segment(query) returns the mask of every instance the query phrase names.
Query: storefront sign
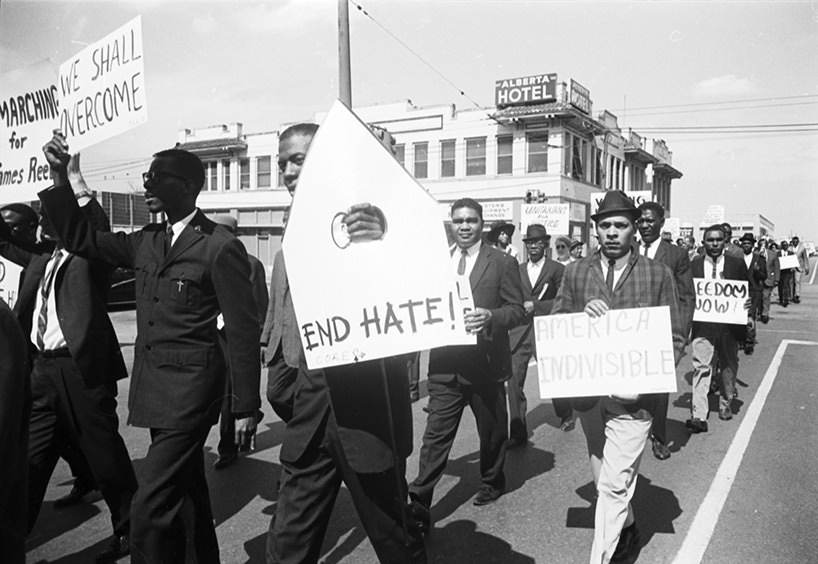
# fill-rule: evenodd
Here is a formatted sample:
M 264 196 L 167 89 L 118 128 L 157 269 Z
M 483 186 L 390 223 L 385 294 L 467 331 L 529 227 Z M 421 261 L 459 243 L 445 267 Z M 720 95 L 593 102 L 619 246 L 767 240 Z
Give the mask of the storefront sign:
M 488 223 L 501 220 L 510 221 L 513 219 L 513 203 L 510 201 L 495 201 L 491 202 L 480 202 L 483 209 L 483 215 L 484 223 L 488 224 Z
M 649 190 L 645 191 L 627 191 L 622 193 L 631 200 L 635 207 L 637 207 L 646 202 L 652 201 L 652 191 Z M 592 214 L 596 214 L 605 195 L 609 191 L 603 191 L 601 192 L 593 192 L 591 195 L 591 204 Z
M 498 108 L 513 105 L 524 105 L 554 101 L 556 97 L 556 91 L 557 73 L 546 74 L 499 80 L 495 83 L 495 103 Z
M 743 325 L 747 324 L 747 311 L 744 306 L 749 296 L 748 282 L 746 281 L 693 278 L 696 294 L 696 302 L 693 320 L 699 322 L 708 322 Z
M 590 99 L 590 95 L 589 90 L 571 78 L 570 83 L 570 103 L 579 110 L 587 115 L 591 114 L 592 103 Z
M 676 391 L 676 375 L 669 306 L 658 307 L 610 310 L 603 316 L 594 318 L 584 313 L 551 315 L 535 317 L 534 324 L 540 392 L 542 398 L 589 396 L 616 394 L 644 394 Z

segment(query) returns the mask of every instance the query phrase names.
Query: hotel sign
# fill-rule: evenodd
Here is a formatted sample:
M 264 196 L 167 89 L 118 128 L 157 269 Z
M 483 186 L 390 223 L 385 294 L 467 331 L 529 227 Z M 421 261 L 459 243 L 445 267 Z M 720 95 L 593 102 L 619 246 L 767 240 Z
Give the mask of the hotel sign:
M 572 79 L 570 81 L 570 104 L 587 115 L 591 114 L 591 102 L 589 90 L 577 82 Z
M 555 101 L 556 93 L 557 73 L 550 73 L 509 79 L 497 80 L 495 86 L 495 103 L 498 108 L 515 105 L 524 105 Z

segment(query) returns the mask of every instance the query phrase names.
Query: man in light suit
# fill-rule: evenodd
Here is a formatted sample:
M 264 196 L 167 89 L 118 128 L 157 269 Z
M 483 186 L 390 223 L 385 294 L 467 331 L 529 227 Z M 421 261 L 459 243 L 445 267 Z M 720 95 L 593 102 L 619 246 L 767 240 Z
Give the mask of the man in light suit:
M 524 299 L 525 318 L 524 323 L 510 330 L 509 335 L 512 358 L 512 376 L 507 385 L 509 398 L 510 426 L 508 449 L 526 445 L 528 440 L 526 420 L 527 404 L 524 388 L 530 359 L 537 354 L 533 325 L 533 317 L 550 314 L 554 298 L 561 282 L 564 266 L 545 257 L 545 250 L 550 239 L 545 227 L 539 224 L 528 225 L 523 241 L 528 253 L 528 260 L 519 267 Z M 570 400 L 556 397 L 553 401 L 555 411 L 561 420 L 561 428 L 566 431 L 573 427 L 573 420 Z
M 809 254 L 805 246 L 800 240 L 798 236 L 793 236 L 791 240 L 791 247 L 798 260 L 799 266 L 795 269 L 794 276 L 794 292 L 792 300 L 796 304 L 800 303 L 802 276 L 808 276 L 810 271 Z
M 219 562 L 219 552 L 204 467 L 203 446 L 211 426 L 216 422 L 225 386 L 225 360 L 218 344 L 217 316 L 222 312 L 229 346 L 230 376 L 233 380 L 237 443 L 255 429 L 257 411 L 260 406 L 258 353 L 259 321 L 249 280 L 250 270 L 244 246 L 225 229 L 208 220 L 195 204 L 204 181 L 204 169 L 198 156 L 175 148 L 158 152 L 143 177 L 147 207 L 152 214 L 166 213 L 167 221 L 130 234 L 97 232 L 87 222 L 65 180 L 65 164 L 69 159 L 67 143 L 59 133 L 43 148 L 56 186 L 40 192 L 39 197 L 63 245 L 73 254 L 112 265 L 129 267 L 135 270 L 137 333 L 129 399 L 129 424 L 150 429 L 151 443 L 140 473 L 139 487 L 131 505 L 131 560 L 133 564 L 180 563 L 185 561 L 185 529 L 180 512 L 187 497 L 193 502 L 197 560 L 202 564 Z
M 639 247 L 639 254 L 662 263 L 671 268 L 679 297 L 679 306 L 682 323 L 682 329 L 686 339 L 689 337 L 695 308 L 695 291 L 689 265 L 688 253 L 683 249 L 660 239 L 660 233 L 665 221 L 665 209 L 657 202 L 645 202 L 638 207 L 642 215 L 637 221 L 637 225 L 641 239 Z M 669 394 L 657 394 L 658 405 L 653 415 L 652 438 L 652 450 L 655 457 L 660 460 L 668 459 L 671 454 L 667 444 L 666 428 Z
M 514 259 L 481 241 L 483 227 L 482 206 L 473 199 L 463 198 L 453 203 L 451 210 L 451 233 L 455 242 L 452 258 L 452 267 L 459 277 L 468 279 L 475 307 L 465 315 L 466 330 L 476 335 L 476 345 L 450 346 L 432 349 L 430 353 L 428 385 L 429 395 L 429 413 L 420 456 L 418 475 L 409 488 L 414 513 L 426 531 L 432 526 L 429 512 L 434 488 L 444 472 L 463 410 L 468 404 L 475 416 L 480 444 L 480 469 L 482 485 L 473 502 L 479 506 L 494 502 L 505 490 L 504 462 L 506 450 L 508 417 L 504 383 L 512 374 L 508 331 L 524 319 L 523 296 L 518 263 Z
M 600 245 L 599 250 L 588 257 L 567 266 L 551 314 L 584 312 L 591 317 L 605 316 L 609 310 L 643 307 L 668 306 L 670 310 L 674 355 L 677 365 L 683 352 L 685 340 L 683 333 L 678 294 L 672 273 L 667 266 L 639 255 L 631 246 L 636 230 L 636 221 L 643 215 L 621 191 L 609 191 L 601 202 L 598 212 L 590 217 L 595 223 Z M 574 408 L 578 412 L 586 438 L 591 467 L 598 494 L 595 515 L 594 537 L 590 560 L 591 564 L 602 564 L 623 560 L 633 553 L 638 544 L 638 531 L 630 502 L 634 494 L 640 459 L 649 435 L 653 415 L 660 406 L 659 397 L 652 395 L 616 395 L 601 397 L 574 398 Z

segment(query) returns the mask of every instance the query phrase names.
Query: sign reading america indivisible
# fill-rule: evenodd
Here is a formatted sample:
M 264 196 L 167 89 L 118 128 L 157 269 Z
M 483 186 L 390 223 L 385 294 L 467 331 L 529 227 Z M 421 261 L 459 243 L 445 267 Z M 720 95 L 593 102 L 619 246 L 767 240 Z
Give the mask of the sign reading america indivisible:
M 83 50 L 60 66 L 59 75 L 60 115 L 59 125 L 73 153 L 136 127 L 147 121 L 141 16 L 137 16 L 125 25 Z
M 458 287 L 446 237 L 440 221 L 439 203 L 415 181 L 363 122 L 340 102 L 335 102 L 314 138 L 300 176 L 282 246 L 298 327 L 308 367 L 312 369 L 342 365 L 453 344 L 476 344 L 476 336 L 465 333 L 464 310 L 474 307 L 467 279 Z M 384 234 L 380 240 L 352 241 L 345 228 L 346 209 L 363 202 L 370 203 L 381 217 Z
M 0 163 L 0 205 L 7 203 L 35 200 L 37 192 L 51 184 L 49 167 L 42 153 L 42 147 L 51 137 L 52 131 L 58 124 L 59 107 L 56 70 L 48 59 L 16 70 L 0 76 Z
M 540 392 L 542 398 L 589 396 L 618 394 L 644 394 L 676 391 L 676 372 L 671 328 L 670 309 L 666 306 L 610 310 L 603 316 L 591 317 L 585 313 L 551 315 L 535 317 L 534 324 Z

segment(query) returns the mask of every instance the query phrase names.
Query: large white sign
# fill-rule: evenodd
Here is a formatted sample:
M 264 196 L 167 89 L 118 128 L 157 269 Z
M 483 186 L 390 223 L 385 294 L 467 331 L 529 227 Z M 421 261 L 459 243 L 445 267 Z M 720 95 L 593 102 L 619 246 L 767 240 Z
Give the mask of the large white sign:
M 676 374 L 669 307 L 658 307 L 612 310 L 600 317 L 593 318 L 584 313 L 552 315 L 535 317 L 534 323 L 541 398 L 589 396 L 616 394 L 640 394 L 676 391 Z
M 22 268 L 16 264 L 11 262 L 4 258 L 0 257 L 0 299 L 4 300 L 10 308 L 13 308 L 18 297 L 18 290 Z
M 652 191 L 648 190 L 646 191 L 623 191 L 622 193 L 632 201 L 635 207 L 639 207 L 641 204 L 652 200 Z M 591 213 L 592 215 L 598 212 L 601 203 L 605 195 L 609 191 L 603 191 L 599 192 L 591 192 Z
M 669 217 L 665 218 L 665 222 L 663 227 L 663 231 L 668 231 L 671 233 L 674 243 L 681 235 L 681 231 L 680 218 L 676 217 Z
M 536 204 L 523 204 L 521 208 L 521 230 L 524 234 L 530 224 L 540 224 L 544 226 L 549 235 L 569 235 L 570 205 L 567 203 L 562 204 L 546 203 L 540 203 Z
M 746 281 L 694 278 L 694 285 L 696 292 L 696 301 L 693 320 L 699 322 L 707 322 L 746 325 L 748 316 L 745 304 L 749 294 L 748 282 Z
M 779 268 L 782 270 L 797 268 L 800 266 L 796 255 L 784 255 L 779 257 Z
M 312 143 L 301 174 L 282 246 L 299 330 L 309 369 L 322 368 L 453 344 L 475 344 L 475 337 L 465 333 L 463 309 L 469 307 L 470 295 L 458 291 L 452 259 L 439 217 L 439 204 L 426 192 L 380 143 L 366 126 L 340 102 L 334 103 Z M 377 207 L 385 221 L 385 236 L 378 241 L 351 242 L 343 224 L 348 208 L 363 201 Z
M 702 222 L 707 227 L 712 225 L 724 223 L 725 209 L 723 205 L 709 205 L 705 212 Z
M 0 76 L 0 160 L 0 204 L 37 200 L 36 193 L 51 184 L 49 167 L 42 152 L 42 146 L 52 137 L 52 131 L 59 124 L 59 107 L 56 71 L 50 61 L 44 60 L 33 65 L 12 71 Z
M 137 16 L 125 25 L 83 50 L 60 66 L 59 73 L 60 114 L 59 125 L 73 153 L 129 130 L 147 121 L 146 97 L 142 37 L 141 16 Z

